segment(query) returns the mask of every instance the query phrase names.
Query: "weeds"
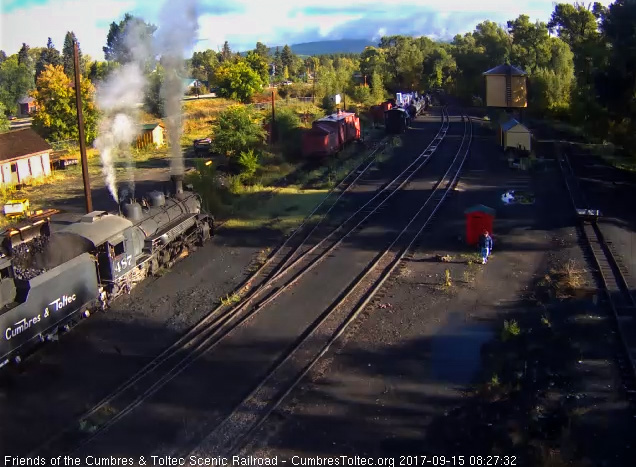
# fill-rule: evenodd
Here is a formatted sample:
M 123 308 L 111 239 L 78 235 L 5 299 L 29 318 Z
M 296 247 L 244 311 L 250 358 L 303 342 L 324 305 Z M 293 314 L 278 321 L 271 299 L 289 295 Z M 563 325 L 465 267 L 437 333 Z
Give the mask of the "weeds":
M 570 260 L 552 269 L 537 284 L 547 290 L 550 295 L 554 295 L 558 298 L 567 298 L 573 296 L 576 291 L 582 288 L 585 284 L 583 275 L 586 271 L 578 266 L 574 260 Z
M 461 257 L 465 260 L 466 264 L 470 265 L 475 264 L 479 264 L 482 262 L 482 258 L 480 254 L 475 252 L 475 253 L 462 254 Z
M 445 287 L 451 287 L 452 285 L 451 271 L 449 269 L 445 269 L 445 273 L 444 282 Z
M 502 341 L 506 342 L 513 337 L 518 336 L 521 332 L 519 325 L 516 320 L 504 321 L 504 326 L 502 330 L 501 337 Z
M 221 304 L 224 306 L 230 306 L 237 303 L 241 300 L 241 298 L 240 294 L 236 293 L 231 293 L 233 294 L 228 294 L 224 297 L 221 298 Z

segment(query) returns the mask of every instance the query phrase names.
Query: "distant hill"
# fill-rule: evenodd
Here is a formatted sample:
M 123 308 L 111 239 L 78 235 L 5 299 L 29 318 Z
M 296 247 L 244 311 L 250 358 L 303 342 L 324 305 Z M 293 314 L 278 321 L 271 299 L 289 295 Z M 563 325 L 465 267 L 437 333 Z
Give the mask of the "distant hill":
M 295 44 L 289 45 L 295 54 L 303 56 L 308 56 L 328 54 L 349 53 L 361 53 L 367 46 L 377 46 L 377 44 L 369 40 L 351 39 L 340 39 L 342 40 L 320 41 Z M 270 47 L 269 50 L 271 54 L 275 53 L 277 47 Z M 242 52 L 241 55 L 244 55 L 248 52 Z M 279 46 L 279 49 L 282 50 L 283 46 Z

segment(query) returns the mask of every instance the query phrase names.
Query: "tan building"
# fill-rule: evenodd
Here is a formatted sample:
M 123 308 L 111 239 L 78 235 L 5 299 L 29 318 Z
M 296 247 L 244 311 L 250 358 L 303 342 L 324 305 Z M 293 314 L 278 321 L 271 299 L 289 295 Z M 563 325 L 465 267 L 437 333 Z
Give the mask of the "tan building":
M 527 74 L 523 71 L 510 65 L 500 65 L 484 73 L 486 84 L 486 106 L 490 107 L 509 108 L 527 108 Z
M 157 148 L 164 145 L 164 139 L 165 127 L 160 123 L 154 123 L 142 125 L 141 129 L 141 133 L 137 139 L 137 148 L 141 149 L 146 147 L 151 144 L 154 144 Z
M 0 134 L 0 172 L 2 184 L 19 184 L 26 183 L 31 179 L 44 177 L 51 174 L 50 156 L 52 149 L 50 145 L 31 128 L 24 128 Z
M 500 125 L 500 143 L 504 150 L 511 148 L 519 149 L 530 152 L 531 150 L 532 135 L 529 129 L 514 119 L 512 119 Z

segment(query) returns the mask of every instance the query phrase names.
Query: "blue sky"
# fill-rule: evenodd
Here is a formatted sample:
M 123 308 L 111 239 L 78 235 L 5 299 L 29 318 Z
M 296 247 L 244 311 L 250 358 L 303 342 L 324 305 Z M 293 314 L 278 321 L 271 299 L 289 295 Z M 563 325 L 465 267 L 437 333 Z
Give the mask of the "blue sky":
M 484 0 L 477 2 L 462 0 L 387 0 L 383 3 L 377 0 L 237 0 L 198 0 L 199 38 L 193 50 L 218 49 L 226 39 L 234 51 L 251 49 L 258 40 L 271 46 L 313 41 L 347 38 L 376 40 L 386 34 L 426 35 L 432 38 L 451 38 L 456 34 L 471 31 L 477 23 L 487 19 L 502 23 L 524 13 L 535 19 L 547 21 L 553 9 L 554 2 L 550 0 L 519 1 L 499 0 Z M 158 25 L 158 14 L 162 1 L 152 0 L 1 0 L 0 48 L 8 54 L 16 53 L 24 41 L 32 47 L 45 46 L 48 36 L 60 50 L 66 30 L 74 31 L 79 40 L 82 51 L 97 59 L 104 59 L 102 51 L 110 23 L 121 19 L 126 12 L 132 12 Z

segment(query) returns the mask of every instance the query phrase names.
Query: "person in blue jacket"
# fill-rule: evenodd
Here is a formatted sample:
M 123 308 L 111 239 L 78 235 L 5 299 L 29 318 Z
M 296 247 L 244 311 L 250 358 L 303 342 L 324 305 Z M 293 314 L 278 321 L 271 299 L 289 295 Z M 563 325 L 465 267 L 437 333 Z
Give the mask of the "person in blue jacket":
M 479 244 L 481 251 L 482 260 L 482 264 L 486 264 L 489 257 L 492 251 L 493 242 L 492 238 L 487 230 L 484 230 L 483 234 L 481 235 L 479 240 Z

